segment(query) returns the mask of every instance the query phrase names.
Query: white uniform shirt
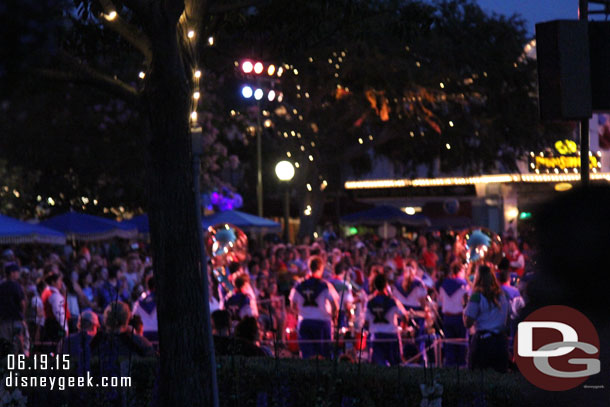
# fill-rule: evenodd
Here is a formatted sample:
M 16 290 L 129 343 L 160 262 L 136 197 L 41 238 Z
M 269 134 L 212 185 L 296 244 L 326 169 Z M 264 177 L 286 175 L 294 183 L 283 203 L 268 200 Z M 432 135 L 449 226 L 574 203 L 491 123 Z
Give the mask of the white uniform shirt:
M 373 335 L 376 333 L 385 333 L 392 334 L 398 332 L 398 318 L 402 315 L 406 315 L 406 311 L 402 305 L 395 299 L 389 296 L 381 295 L 375 295 L 368 301 L 366 309 L 366 319 L 368 323 L 369 330 Z
M 443 313 L 457 314 L 462 313 L 464 307 L 463 303 L 464 295 L 470 292 L 469 286 L 465 280 L 461 279 L 450 278 L 445 281 L 441 285 L 439 292 L 439 297 L 438 301 Z
M 411 286 L 410 292 L 406 293 L 402 288 L 402 279 L 397 281 L 392 293 L 398 301 L 406 307 L 421 307 L 421 300 L 427 296 L 427 290 L 423 282 L 419 279 L 415 278 L 412 283 L 412 288 Z
M 50 286 L 51 295 L 49 296 L 48 301 L 52 311 L 52 313 L 59 325 L 63 327 L 67 336 L 68 332 L 68 322 L 66 317 L 65 308 L 65 300 L 63 296 L 60 292 L 56 287 Z
M 292 289 L 289 296 L 291 304 L 298 306 L 299 314 L 299 322 L 304 319 L 320 320 L 325 321 L 332 321 L 332 312 L 331 301 L 335 304 L 338 310 L 339 301 L 340 297 L 332 284 L 322 279 L 309 278 Z
M 133 315 L 138 315 L 141 317 L 143 325 L 143 332 L 158 332 L 157 308 L 155 303 L 155 307 L 146 307 L 150 309 L 150 313 L 141 305 L 140 301 L 145 301 L 150 293 L 145 292 L 141 295 L 139 300 L 135 302 L 133 309 Z

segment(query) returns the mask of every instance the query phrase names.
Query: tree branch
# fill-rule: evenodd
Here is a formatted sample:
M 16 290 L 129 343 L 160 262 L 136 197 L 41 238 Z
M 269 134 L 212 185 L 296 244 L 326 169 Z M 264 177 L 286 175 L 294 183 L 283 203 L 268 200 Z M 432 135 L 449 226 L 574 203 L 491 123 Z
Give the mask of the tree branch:
M 152 49 L 150 41 L 147 36 L 126 21 L 122 19 L 117 15 L 114 19 L 110 21 L 104 17 L 99 18 L 103 25 L 111 29 L 120 35 L 125 40 L 144 55 L 147 65 L 152 61 Z M 107 15 L 112 11 L 116 12 L 116 9 L 111 0 L 97 0 Z M 140 13 L 145 14 L 143 8 Z M 137 0 L 136 3 L 140 3 Z
M 89 85 L 114 95 L 130 103 L 135 104 L 138 100 L 139 93 L 135 88 L 116 78 L 111 77 L 85 65 L 81 65 L 80 67 L 71 72 L 67 71 L 61 71 L 50 69 L 34 69 L 34 73 L 52 80 L 83 84 Z

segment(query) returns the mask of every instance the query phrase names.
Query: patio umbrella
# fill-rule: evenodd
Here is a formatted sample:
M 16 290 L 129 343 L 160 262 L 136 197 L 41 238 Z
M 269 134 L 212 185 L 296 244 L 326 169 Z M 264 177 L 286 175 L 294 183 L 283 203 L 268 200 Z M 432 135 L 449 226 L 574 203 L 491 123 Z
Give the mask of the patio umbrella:
M 39 223 L 43 226 L 63 232 L 67 238 L 82 241 L 97 241 L 110 239 L 116 237 L 127 239 L 137 237 L 137 229 L 134 225 L 118 222 L 110 219 L 97 216 L 74 212 L 68 212 L 54 217 Z
M 280 229 L 280 224 L 271 220 L 235 210 L 226 210 L 228 211 L 219 212 L 206 217 L 202 218 L 203 227 L 207 229 L 210 226 L 222 223 L 226 223 L 234 225 L 244 230 L 265 229 Z
M 395 224 L 399 224 L 408 226 L 421 227 L 430 225 L 430 221 L 427 217 L 420 214 L 408 215 L 399 208 L 387 205 L 382 205 L 366 210 L 346 215 L 341 218 L 341 222 L 345 224 L 380 225 Z
M 0 215 L 0 244 L 42 243 L 49 244 L 65 244 L 66 240 L 66 236 L 62 233 L 58 231 L 34 224 L 27 223 L 4 215 Z

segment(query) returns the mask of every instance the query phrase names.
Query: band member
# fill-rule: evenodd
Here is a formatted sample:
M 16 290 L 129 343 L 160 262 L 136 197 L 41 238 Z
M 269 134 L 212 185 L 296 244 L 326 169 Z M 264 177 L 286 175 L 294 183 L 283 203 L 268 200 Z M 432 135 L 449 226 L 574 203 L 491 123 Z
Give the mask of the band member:
M 416 277 L 418 267 L 417 262 L 413 259 L 407 259 L 403 277 L 397 281 L 392 292 L 397 300 L 403 305 L 405 309 L 416 316 L 410 320 L 415 327 L 414 335 L 416 342 L 416 350 L 412 349 L 411 345 L 408 352 L 405 348 L 405 353 L 419 352 L 423 352 L 426 346 L 425 342 L 427 337 L 426 326 L 424 313 L 425 309 L 427 290 L 422 280 Z
M 393 366 L 401 363 L 402 356 L 400 337 L 398 333 L 398 317 L 401 315 L 408 319 L 407 310 L 395 299 L 388 294 L 387 279 L 384 274 L 380 274 L 375 277 L 373 282 L 375 290 L 374 296 L 368 301 L 366 309 L 366 319 L 369 327 L 369 331 L 372 335 L 372 362 L 376 364 Z
M 258 313 L 255 298 L 245 292 L 245 288 L 248 283 L 249 277 L 245 274 L 236 278 L 234 282 L 235 288 L 235 293 L 228 298 L 225 302 L 225 308 L 230 314 L 233 321 L 238 322 L 248 315 L 258 319 Z
M 500 372 L 505 372 L 508 367 L 507 321 L 510 309 L 509 300 L 499 285 L 489 266 L 482 264 L 478 266 L 472 294 L 464 312 L 464 324 L 468 328 L 474 325 L 476 332 L 472 338 L 469 353 L 469 365 L 470 369 L 482 368 L 492 368 Z
M 334 264 L 334 276 L 329 281 L 335 288 L 339 296 L 340 300 L 339 302 L 342 309 L 339 312 L 339 328 L 348 327 L 348 319 L 350 315 L 349 311 L 351 310 L 354 300 L 351 285 L 346 280 L 346 273 L 349 273 L 349 266 L 346 262 L 342 261 Z
M 338 310 L 339 297 L 333 285 L 321 278 L 324 271 L 324 261 L 318 256 L 312 256 L 309 263 L 312 276 L 296 286 L 291 290 L 289 298 L 291 304 L 298 314 L 298 337 L 301 356 L 305 359 L 318 355 L 330 359 L 330 344 L 332 328 L 331 324 Z
M 463 312 L 465 301 L 469 292 L 469 286 L 465 279 L 463 279 L 464 272 L 462 262 L 456 261 L 450 265 L 450 276 L 444 279 L 440 287 L 438 300 L 443 314 L 443 330 L 446 338 L 466 338 L 466 330 L 463 323 Z M 465 365 L 466 347 L 458 344 L 446 344 L 444 348 L 445 362 L 445 366 L 460 366 Z

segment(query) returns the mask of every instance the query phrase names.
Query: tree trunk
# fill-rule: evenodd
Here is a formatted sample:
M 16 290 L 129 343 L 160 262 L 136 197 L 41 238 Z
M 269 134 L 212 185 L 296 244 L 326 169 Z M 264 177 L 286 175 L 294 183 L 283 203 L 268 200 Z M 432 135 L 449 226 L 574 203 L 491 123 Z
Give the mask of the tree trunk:
M 192 151 L 189 121 L 191 90 L 180 55 L 174 25 L 166 30 L 160 29 L 157 35 L 152 34 L 153 54 L 152 68 L 147 78 L 143 101 L 150 125 L 150 165 L 148 177 L 150 234 L 154 256 L 155 277 L 157 281 L 157 291 L 160 350 L 160 362 L 159 401 L 161 406 L 173 407 L 212 406 L 212 381 L 207 373 L 210 366 L 210 347 L 204 311 L 203 279 L 197 229 L 196 214 L 192 169 Z

